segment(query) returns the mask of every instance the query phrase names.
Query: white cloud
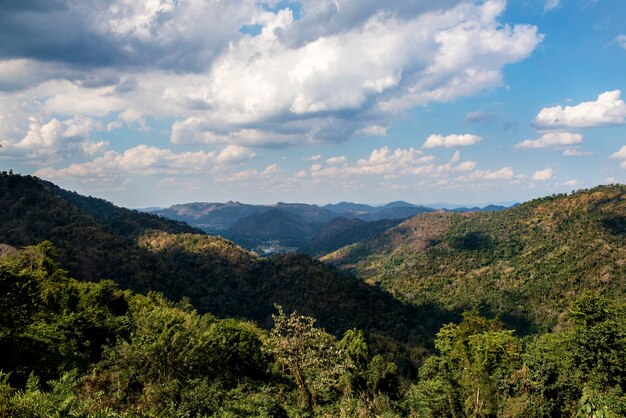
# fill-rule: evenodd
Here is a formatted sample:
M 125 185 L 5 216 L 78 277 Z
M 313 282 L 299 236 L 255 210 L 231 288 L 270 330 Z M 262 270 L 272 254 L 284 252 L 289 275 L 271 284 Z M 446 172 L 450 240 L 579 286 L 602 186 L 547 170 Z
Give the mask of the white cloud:
M 45 101 L 44 107 L 47 113 L 69 115 L 81 114 L 96 117 L 103 117 L 113 112 L 124 110 L 127 106 L 127 102 L 114 94 L 114 87 L 106 87 L 94 89 L 90 88 L 83 88 L 73 83 L 65 82 L 64 88 Z
M 206 173 L 211 171 L 217 167 L 234 164 L 253 157 L 254 153 L 237 146 L 230 146 L 219 152 L 202 152 L 204 151 L 176 153 L 168 149 L 162 149 L 152 146 L 141 145 L 128 149 L 121 153 L 114 151 L 107 151 L 103 156 L 88 162 L 79 164 L 72 164 L 66 168 L 56 170 L 52 168 L 45 168 L 37 171 L 36 175 L 50 179 L 78 177 L 112 177 L 123 176 L 131 174 L 145 176 L 159 174 L 172 175 L 183 174 Z
M 560 3 L 560 0 L 545 0 L 544 7 L 544 12 L 550 11 L 558 7 Z
M 621 34 L 617 36 L 614 41 L 622 48 L 626 50 L 626 36 L 625 34 Z
M 482 139 L 480 136 L 476 135 L 467 134 L 457 135 L 454 134 L 446 136 L 438 135 L 433 134 L 428 137 L 425 142 L 422 148 L 429 149 L 439 147 L 445 147 L 447 148 L 461 146 L 468 146 L 473 145 L 477 143 Z
M 514 178 L 515 174 L 512 167 L 503 167 L 498 170 L 477 170 L 467 175 L 459 177 L 459 180 L 467 181 L 486 180 L 494 181 L 501 180 L 510 180 Z
M 626 159 L 626 146 L 623 146 L 616 152 L 611 155 L 610 158 L 615 159 Z
M 229 145 L 224 149 L 217 155 L 216 160 L 219 163 L 230 164 L 234 164 L 249 160 L 255 157 L 255 153 L 249 149 L 241 146 L 235 145 Z
M 530 139 L 527 139 L 519 143 L 515 144 L 515 148 L 522 149 L 545 148 L 556 148 L 580 144 L 583 140 L 583 136 L 581 134 L 566 132 L 551 132 L 542 135 L 540 138 L 534 140 Z
M 552 179 L 554 174 L 554 169 L 550 168 L 545 168 L 545 169 L 537 171 L 533 174 L 532 179 L 535 181 L 546 181 Z
M 626 169 L 626 146 L 623 146 L 616 152 L 609 157 L 609 158 L 622 160 L 620 164 L 621 169 Z
M 326 160 L 326 163 L 329 165 L 335 165 L 344 164 L 348 161 L 347 160 L 345 156 L 339 156 L 335 157 L 332 157 Z
M 222 133 L 214 131 L 215 125 L 210 122 L 206 117 L 192 117 L 176 122 L 172 125 L 172 132 L 170 138 L 171 142 L 175 144 L 237 144 L 246 146 L 263 147 L 263 146 L 272 147 L 291 145 L 301 143 L 312 142 L 313 138 L 299 132 L 295 133 L 291 132 L 284 133 L 274 131 L 270 129 L 266 130 L 254 128 L 239 129 L 227 131 Z M 288 123 L 283 126 L 287 127 Z
M 378 136 L 383 137 L 387 136 L 387 133 L 388 127 L 387 127 L 380 125 L 370 125 L 359 130 L 355 133 L 356 135 L 371 136 Z
M 265 16 L 261 33 L 254 37 L 243 37 L 218 58 L 211 70 L 200 78 L 190 77 L 185 86 L 169 89 L 167 95 L 169 101 L 190 111 L 202 106 L 203 116 L 179 122 L 172 129 L 172 142 L 213 143 L 217 141 L 232 141 L 244 145 L 283 145 L 324 140 L 315 129 L 319 121 L 311 116 L 327 119 L 329 114 L 339 119 L 328 129 L 336 130 L 331 140 L 343 140 L 355 135 L 386 135 L 386 127 L 368 121 L 372 112 L 395 112 L 434 101 L 446 101 L 473 94 L 482 89 L 502 85 L 501 68 L 505 65 L 526 58 L 541 40 L 534 27 L 522 25 L 512 27 L 500 24 L 497 19 L 504 9 L 503 0 L 490 0 L 481 5 L 464 3 L 444 12 L 432 12 L 402 19 L 384 13 L 374 14 L 359 25 L 295 45 L 290 44 L 281 34 L 305 31 L 306 18 L 296 22 L 288 9 Z M 262 126 L 269 120 L 301 121 L 299 134 L 282 134 L 273 127 Z M 266 131 L 265 138 L 239 138 L 235 126 Z M 178 132 L 184 125 L 193 133 L 182 135 Z M 354 117 L 344 118 L 344 114 L 365 116 L 356 123 Z M 215 127 L 220 125 L 228 134 L 216 134 Z
M 93 132 L 102 128 L 99 122 L 88 117 L 78 115 L 64 121 L 54 118 L 44 123 L 30 116 L 28 130 L 22 139 L 2 141 L 9 156 L 24 158 L 43 164 L 59 162 L 62 158 L 83 157 L 96 155 L 108 147 L 108 142 L 91 140 L 90 137 Z
M 476 162 L 474 161 L 467 161 L 460 164 L 452 169 L 455 171 L 469 171 L 474 170 L 476 166 Z
M 264 178 L 269 178 L 279 174 L 283 171 L 277 164 L 271 164 L 266 167 L 262 172 L 261 170 L 260 176 Z
M 305 161 L 317 161 L 323 158 L 321 154 L 317 154 L 315 155 L 303 158 L 302 160 Z
M 574 148 L 568 148 L 563 151 L 563 156 L 568 157 L 581 157 L 586 156 L 593 155 L 593 152 L 589 151 L 584 151 Z
M 596 101 L 584 102 L 574 106 L 558 106 L 541 109 L 534 121 L 534 125 L 540 129 L 579 128 L 583 128 L 607 126 L 624 124 L 626 121 L 626 105 L 621 98 L 621 90 L 614 90 L 605 92 L 599 95 Z
M 576 186 L 578 185 L 578 181 L 574 179 L 571 179 L 566 181 L 560 184 L 563 186 Z

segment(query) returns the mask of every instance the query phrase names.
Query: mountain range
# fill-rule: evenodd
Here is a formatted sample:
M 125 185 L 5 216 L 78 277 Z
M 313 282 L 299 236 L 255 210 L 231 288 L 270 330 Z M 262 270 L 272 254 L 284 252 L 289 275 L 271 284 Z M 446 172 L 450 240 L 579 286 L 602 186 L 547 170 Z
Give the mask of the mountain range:
M 153 209 L 148 212 L 170 219 L 185 222 L 208 233 L 218 234 L 248 249 L 265 252 L 269 241 L 289 247 L 289 251 L 297 250 L 315 255 L 322 251 L 318 244 L 325 241 L 323 251 L 331 251 L 378 233 L 382 224 L 371 224 L 383 220 L 397 222 L 407 219 L 417 214 L 436 211 L 434 209 L 401 201 L 391 202 L 385 205 L 377 206 L 348 202 L 343 202 L 321 206 L 308 204 L 279 202 L 273 205 L 253 205 L 230 201 L 225 203 L 191 203 L 174 205 L 165 209 Z M 329 225 L 338 217 L 360 221 L 358 234 L 351 234 L 355 238 L 350 240 L 350 234 L 338 228 L 342 221 Z M 461 207 L 453 210 L 457 212 L 492 211 L 503 210 L 503 206 L 490 205 L 484 208 L 476 208 Z M 328 236 L 334 231 L 343 235 L 334 239 Z M 336 242 L 338 246 L 328 247 L 330 242 Z M 388 221 L 384 225 L 392 225 Z

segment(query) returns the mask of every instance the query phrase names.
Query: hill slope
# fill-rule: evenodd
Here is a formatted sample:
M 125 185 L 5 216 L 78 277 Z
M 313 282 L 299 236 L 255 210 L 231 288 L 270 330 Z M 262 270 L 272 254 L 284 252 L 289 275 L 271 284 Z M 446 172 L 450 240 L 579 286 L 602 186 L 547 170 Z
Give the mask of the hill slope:
M 372 222 L 367 222 L 360 219 L 350 219 L 343 217 L 337 217 L 327 224 L 317 234 L 307 241 L 303 251 L 313 255 L 325 254 L 350 244 L 360 241 L 368 239 L 380 234 L 398 224 L 400 220 L 385 219 Z
M 626 290 L 626 185 L 611 185 L 582 191 L 569 195 L 557 195 L 531 201 L 505 211 L 464 214 L 442 213 L 417 215 L 378 237 L 339 250 L 321 259 L 355 272 L 369 283 L 377 283 L 403 300 L 418 304 L 426 301 L 440 304 L 447 310 L 474 307 L 479 307 L 501 316 L 517 327 L 527 327 L 526 319 L 536 326 L 549 326 L 562 313 L 569 300 L 586 288 L 610 296 L 623 297 Z
M 316 232 L 303 217 L 292 213 L 277 209 L 270 209 L 263 212 L 251 215 L 239 220 L 225 232 L 227 236 L 242 238 L 262 240 L 274 239 L 299 240 L 312 236 Z
M 421 347 L 427 345 L 440 325 L 454 317 L 429 305 L 418 308 L 401 303 L 385 292 L 301 254 L 262 259 L 225 239 L 206 235 L 186 225 L 114 206 L 107 202 L 70 193 L 38 178 L 0 173 L 0 238 L 0 242 L 17 247 L 37 244 L 45 239 L 51 241 L 56 248 L 61 266 L 83 281 L 96 281 L 104 278 L 113 279 L 123 287 L 139 292 L 158 291 L 175 301 L 187 296 L 198 310 L 219 315 L 251 319 L 268 327 L 276 302 L 285 308 L 317 318 L 321 326 L 338 335 L 347 329 L 360 328 L 369 333 L 379 348 L 388 345 L 397 353 L 399 341 L 410 342 Z M 372 316 L 372 306 L 378 314 Z M 423 316 L 429 321 L 418 321 Z

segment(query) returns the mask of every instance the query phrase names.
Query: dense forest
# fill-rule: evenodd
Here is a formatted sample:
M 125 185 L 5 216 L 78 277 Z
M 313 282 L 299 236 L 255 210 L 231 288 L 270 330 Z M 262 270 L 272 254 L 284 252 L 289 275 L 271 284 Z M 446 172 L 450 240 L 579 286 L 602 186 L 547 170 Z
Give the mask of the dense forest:
M 623 299 L 626 292 L 626 185 L 609 185 L 567 194 L 555 195 L 533 200 L 505 211 L 462 214 L 442 213 L 418 215 L 376 237 L 341 249 L 321 259 L 353 272 L 370 284 L 377 284 L 400 299 L 415 304 L 427 302 L 436 303 L 446 310 L 479 308 L 501 317 L 510 325 L 525 331 L 548 330 L 555 325 L 571 300 L 585 290 L 592 290 L 611 298 Z
M 343 267 L 353 268 L 360 278 L 299 254 L 262 259 L 224 239 L 209 236 L 184 224 L 116 207 L 102 200 L 78 195 L 33 177 L 1 173 L 0 178 L 0 307 L 0 417 L 74 416 L 79 417 L 152 416 L 383 417 L 537 417 L 550 416 L 617 417 L 626 415 L 626 317 L 624 261 L 624 186 L 611 186 L 538 200 L 495 214 L 421 214 L 375 238 L 328 256 Z M 450 285 L 453 271 L 464 284 Z

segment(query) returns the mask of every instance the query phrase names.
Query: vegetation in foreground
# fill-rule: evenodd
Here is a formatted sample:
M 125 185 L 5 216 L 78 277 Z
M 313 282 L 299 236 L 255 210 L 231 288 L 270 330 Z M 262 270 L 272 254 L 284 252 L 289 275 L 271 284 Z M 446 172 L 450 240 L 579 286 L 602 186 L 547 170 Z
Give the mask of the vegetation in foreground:
M 313 318 L 285 312 L 277 306 L 273 326 L 268 332 L 249 322 L 200 314 L 186 302 L 171 303 L 157 293 L 142 295 L 120 290 L 114 282 L 84 283 L 72 279 L 56 264 L 53 245 L 48 242 L 19 251 L 4 250 L 0 262 L 0 303 L 3 308 L 0 326 L 0 417 L 73 416 L 77 417 L 156 416 L 264 416 L 271 417 L 308 416 L 517 417 L 563 416 L 614 417 L 626 415 L 626 306 L 588 291 L 576 300 L 553 332 L 520 339 L 497 320 L 485 318 L 475 311 L 465 313 L 460 323 L 444 325 L 436 337 L 437 354 L 425 360 L 416 379 L 400 379 L 395 365 L 370 352 L 362 332 L 352 328 L 339 339 L 317 327 Z

